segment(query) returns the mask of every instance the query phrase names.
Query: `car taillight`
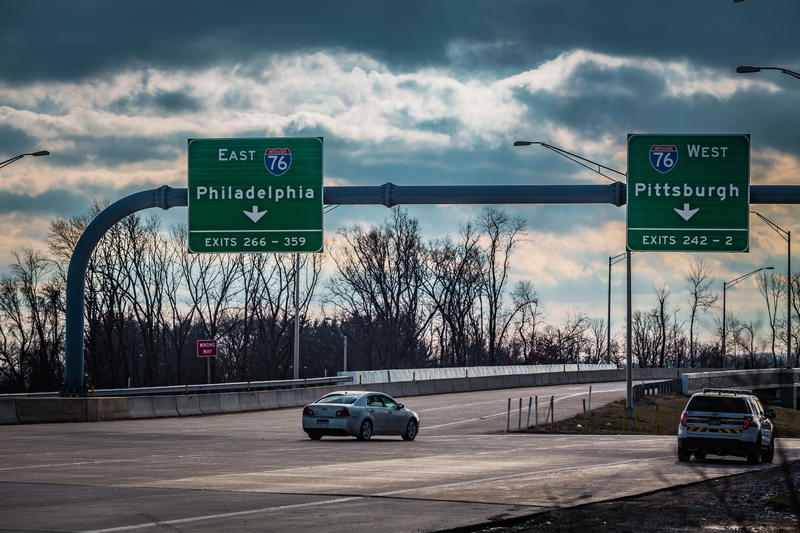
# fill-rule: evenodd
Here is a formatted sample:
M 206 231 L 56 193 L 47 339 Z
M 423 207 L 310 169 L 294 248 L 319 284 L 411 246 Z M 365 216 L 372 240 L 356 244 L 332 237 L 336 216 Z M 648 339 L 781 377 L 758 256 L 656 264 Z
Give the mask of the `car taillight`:
M 681 425 L 683 426 L 687 426 L 687 417 L 686 413 L 682 413 L 681 418 Z
M 743 422 L 743 429 L 745 429 L 745 430 L 749 428 L 753 421 L 753 417 L 748 415 L 744 417 Z
M 314 411 L 307 406 L 306 406 L 303 411 L 303 416 L 312 416 L 314 415 Z
M 345 417 L 350 416 L 349 410 L 346 408 L 342 408 L 341 410 L 337 410 L 335 414 L 335 416 L 340 417 Z

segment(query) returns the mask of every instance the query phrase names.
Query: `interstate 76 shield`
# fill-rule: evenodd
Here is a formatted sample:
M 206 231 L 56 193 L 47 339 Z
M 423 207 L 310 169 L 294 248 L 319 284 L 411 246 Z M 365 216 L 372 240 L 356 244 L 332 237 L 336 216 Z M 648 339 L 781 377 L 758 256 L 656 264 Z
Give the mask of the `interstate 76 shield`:
M 292 158 L 291 151 L 287 148 L 268 148 L 265 153 L 264 158 L 264 162 L 267 169 L 270 173 L 277 177 L 282 175 L 288 171 L 291 165 Z
M 653 145 L 650 150 L 650 162 L 655 170 L 661 173 L 666 173 L 673 169 L 677 163 L 678 155 L 677 147 L 674 145 Z

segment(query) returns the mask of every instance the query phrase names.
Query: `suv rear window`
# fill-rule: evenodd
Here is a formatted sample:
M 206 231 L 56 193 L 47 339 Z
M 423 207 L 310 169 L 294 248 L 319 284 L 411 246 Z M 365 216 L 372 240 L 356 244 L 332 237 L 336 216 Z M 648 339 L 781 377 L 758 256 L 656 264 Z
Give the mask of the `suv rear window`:
M 746 403 L 743 398 L 728 397 L 720 396 L 695 396 L 690 401 L 686 408 L 687 411 L 712 412 L 739 413 L 744 414 L 749 412 Z

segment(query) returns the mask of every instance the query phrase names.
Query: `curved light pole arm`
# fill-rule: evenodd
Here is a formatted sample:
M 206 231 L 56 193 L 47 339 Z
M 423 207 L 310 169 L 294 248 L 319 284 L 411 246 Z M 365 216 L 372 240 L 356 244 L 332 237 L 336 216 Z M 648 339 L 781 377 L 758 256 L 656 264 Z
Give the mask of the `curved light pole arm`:
M 16 161 L 26 156 L 32 156 L 36 157 L 45 156 L 50 154 L 50 152 L 43 150 L 32 153 L 27 153 L 21 154 L 7 160 L 0 162 L 0 168 L 7 166 Z
M 783 73 L 799 79 L 800 79 L 800 73 L 795 72 L 784 68 L 778 67 L 762 67 L 751 65 L 738 66 L 735 72 L 740 73 L 756 73 L 762 70 L 777 70 Z
M 788 242 L 789 232 L 785 230 L 770 220 L 765 217 L 757 211 L 749 211 L 753 214 L 755 214 L 771 227 L 775 231 L 780 235 L 782 239 Z
M 156 207 L 167 210 L 172 207 L 188 205 L 187 189 L 173 189 L 165 185 L 159 188 L 135 193 L 119 200 L 102 211 L 86 228 L 77 243 L 70 260 L 67 277 L 66 305 L 65 378 L 61 394 L 84 394 L 86 389 L 84 381 L 84 298 L 87 268 L 93 251 L 108 229 L 127 216 L 141 210 Z
M 791 366 L 792 340 L 792 287 L 793 283 L 791 271 L 791 232 L 783 229 L 757 211 L 750 211 L 755 214 L 771 227 L 783 240 L 787 242 L 787 329 L 787 366 Z
M 526 141 L 515 141 L 514 146 L 519 146 L 540 145 L 580 165 L 613 181 L 617 181 L 612 178 L 604 174 L 600 170 L 600 168 L 613 172 L 627 178 L 627 174 L 606 166 L 600 164 L 578 155 L 554 146 L 544 142 Z M 596 170 L 587 164 L 593 165 L 598 167 Z
M 723 310 L 722 333 L 722 348 L 723 368 L 727 368 L 726 339 L 726 292 L 728 287 L 734 286 L 742 281 L 763 270 L 772 270 L 775 268 L 771 266 L 769 267 L 763 267 L 748 273 L 728 282 L 723 282 Z

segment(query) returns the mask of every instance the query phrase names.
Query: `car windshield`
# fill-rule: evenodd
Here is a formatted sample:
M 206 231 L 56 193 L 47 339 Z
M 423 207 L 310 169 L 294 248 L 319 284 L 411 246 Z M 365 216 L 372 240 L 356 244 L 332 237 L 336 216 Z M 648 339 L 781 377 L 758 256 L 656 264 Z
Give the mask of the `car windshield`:
M 718 396 L 696 396 L 691 399 L 686 409 L 688 411 L 711 412 L 740 413 L 748 413 L 746 402 L 741 398 Z
M 351 404 L 355 402 L 358 397 L 357 395 L 333 394 L 322 397 L 314 403 L 323 404 L 329 403 L 340 404 Z

